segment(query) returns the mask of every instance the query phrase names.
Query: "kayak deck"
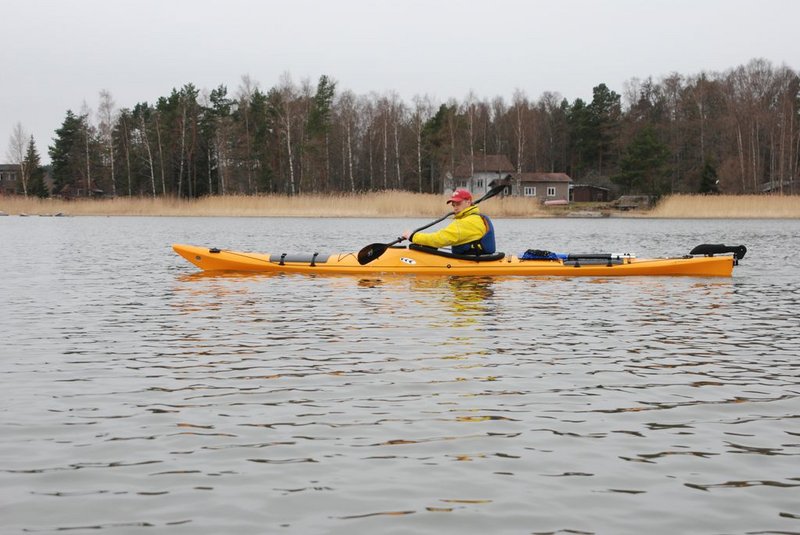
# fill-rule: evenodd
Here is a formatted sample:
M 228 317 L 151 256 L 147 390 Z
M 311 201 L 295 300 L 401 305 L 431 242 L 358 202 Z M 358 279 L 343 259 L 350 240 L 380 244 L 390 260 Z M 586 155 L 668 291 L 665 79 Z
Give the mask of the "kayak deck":
M 513 255 L 493 254 L 491 259 L 480 260 L 404 247 L 390 247 L 379 257 L 364 266 L 359 264 L 356 252 L 332 254 L 311 254 L 303 255 L 250 253 L 179 244 L 173 244 L 175 252 L 202 270 L 215 271 L 276 272 L 313 274 L 369 274 L 382 273 L 461 276 L 689 276 L 730 277 L 737 259 L 735 255 L 722 255 L 688 256 L 676 258 L 642 259 L 627 256 L 597 255 L 571 256 L 566 259 L 526 260 Z

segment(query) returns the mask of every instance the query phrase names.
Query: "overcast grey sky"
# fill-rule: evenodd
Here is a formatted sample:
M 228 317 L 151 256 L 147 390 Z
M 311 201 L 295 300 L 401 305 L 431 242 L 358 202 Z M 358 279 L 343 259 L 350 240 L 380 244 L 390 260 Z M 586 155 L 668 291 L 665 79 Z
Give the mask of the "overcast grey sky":
M 471 91 L 480 98 L 511 97 L 518 88 L 534 100 L 547 90 L 569 99 L 591 99 L 593 87 L 603 82 L 620 94 L 629 79 L 728 70 L 759 57 L 800 70 L 800 0 L 483 0 L 319 0 L 0 0 L 0 160 L 5 161 L 12 131 L 18 121 L 34 137 L 43 162 L 49 162 L 47 150 L 68 109 L 80 112 L 85 102 L 94 113 L 101 89 L 110 90 L 118 108 L 154 101 L 189 82 L 207 91 L 224 83 L 234 95 L 244 74 L 267 90 L 287 71 L 296 82 L 329 74 L 343 88 L 358 94 L 396 92 L 409 104 L 414 96 L 427 94 L 442 102 L 452 97 L 461 100 Z

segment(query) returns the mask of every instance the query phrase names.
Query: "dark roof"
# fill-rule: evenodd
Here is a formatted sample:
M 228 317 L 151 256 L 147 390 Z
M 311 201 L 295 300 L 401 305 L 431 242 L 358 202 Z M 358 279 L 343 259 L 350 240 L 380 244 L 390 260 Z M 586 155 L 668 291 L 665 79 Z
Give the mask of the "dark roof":
M 564 182 L 568 183 L 571 182 L 571 178 L 565 173 L 513 173 L 513 178 L 522 182 Z
M 570 187 L 573 189 L 584 188 L 588 188 L 592 189 L 610 191 L 609 188 L 604 187 L 591 184 L 572 184 Z
M 514 172 L 514 167 L 505 155 L 481 155 L 475 155 L 473 159 L 475 172 L 491 172 L 498 173 L 507 172 Z M 453 176 L 460 178 L 468 178 L 472 176 L 472 169 L 470 165 L 470 157 L 466 157 L 462 162 L 454 171 Z

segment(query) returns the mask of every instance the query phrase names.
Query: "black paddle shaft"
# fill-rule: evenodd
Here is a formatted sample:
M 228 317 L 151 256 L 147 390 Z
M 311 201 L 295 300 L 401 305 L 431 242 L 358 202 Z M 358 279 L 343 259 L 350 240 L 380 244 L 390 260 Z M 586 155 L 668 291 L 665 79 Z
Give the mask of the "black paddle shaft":
M 403 241 L 405 238 L 400 237 L 390 243 L 373 243 L 361 249 L 357 254 L 357 258 L 360 265 L 364 265 L 378 258 L 385 253 L 388 248 Z M 473 203 L 475 205 L 498 194 L 506 188 L 510 183 L 510 174 L 504 179 L 495 180 L 490 183 L 491 189 L 483 196 Z M 411 235 L 426 229 L 450 217 L 453 213 L 451 212 L 434 221 L 414 230 Z

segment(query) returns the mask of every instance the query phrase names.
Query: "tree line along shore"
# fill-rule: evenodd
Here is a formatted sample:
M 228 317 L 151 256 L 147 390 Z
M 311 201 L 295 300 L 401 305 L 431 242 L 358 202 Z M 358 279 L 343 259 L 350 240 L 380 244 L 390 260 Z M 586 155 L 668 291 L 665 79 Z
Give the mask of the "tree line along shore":
M 349 217 L 434 218 L 448 212 L 443 195 L 414 193 L 401 191 L 388 191 L 357 194 L 319 195 L 210 196 L 194 199 L 135 197 L 128 198 L 67 200 L 17 196 L 0 197 L 0 213 L 7 215 L 72 216 L 182 216 L 205 217 Z M 663 196 L 655 205 L 624 211 L 612 203 L 573 203 L 567 206 L 549 207 L 522 197 L 495 197 L 481 204 L 482 212 L 496 218 L 602 217 L 703 218 L 775 218 L 800 219 L 800 195 L 682 195 Z
M 660 78 L 630 79 L 619 93 L 600 81 L 582 97 L 571 101 L 552 90 L 532 99 L 520 88 L 509 101 L 502 97 L 479 97 L 470 91 L 461 99 L 438 100 L 428 95 L 417 95 L 406 103 L 396 93 L 357 95 L 326 75 L 297 83 L 287 74 L 266 90 L 245 75 L 234 92 L 221 85 L 209 91 L 188 83 L 151 102 L 142 101 L 128 107 L 118 107 L 109 91 L 100 91 L 95 109 L 68 110 L 47 151 L 51 162 L 48 171 L 53 186 L 46 186 L 37 145 L 19 123 L 11 139 L 11 163 L 21 169 L 21 194 L 78 196 L 79 190 L 94 195 L 198 198 L 210 196 L 325 193 L 334 194 L 389 190 L 440 193 L 461 164 L 489 154 L 505 156 L 517 173 L 565 172 L 575 184 L 591 184 L 612 190 L 612 195 L 645 195 L 656 197 L 679 193 L 757 194 L 764 192 L 795 193 L 800 161 L 800 77 L 795 69 L 757 58 L 723 72 L 671 73 Z

